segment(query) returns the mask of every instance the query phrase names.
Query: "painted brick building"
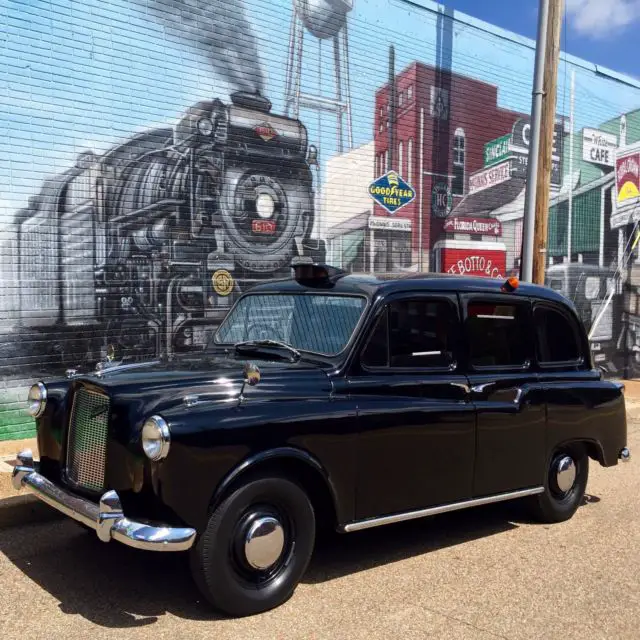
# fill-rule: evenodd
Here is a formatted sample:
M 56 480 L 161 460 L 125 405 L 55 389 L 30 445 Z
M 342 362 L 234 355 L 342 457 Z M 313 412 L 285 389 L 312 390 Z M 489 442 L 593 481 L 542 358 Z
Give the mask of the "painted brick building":
M 435 244 L 443 237 L 443 221 L 468 193 L 469 176 L 484 167 L 484 144 L 511 131 L 516 121 L 525 116 L 521 113 L 501 108 L 498 103 L 498 87 L 478 80 L 414 61 L 395 78 L 395 120 L 390 123 L 390 82 L 376 91 L 374 129 L 375 151 L 375 173 L 377 177 L 392 168 L 417 190 L 418 197 L 395 215 L 411 220 L 413 230 L 412 241 L 413 261 L 426 270 L 436 270 Z M 375 204 L 375 215 L 387 215 L 382 206 Z M 393 153 L 390 159 L 390 125 L 394 144 Z M 420 265 L 420 251 L 424 257 Z

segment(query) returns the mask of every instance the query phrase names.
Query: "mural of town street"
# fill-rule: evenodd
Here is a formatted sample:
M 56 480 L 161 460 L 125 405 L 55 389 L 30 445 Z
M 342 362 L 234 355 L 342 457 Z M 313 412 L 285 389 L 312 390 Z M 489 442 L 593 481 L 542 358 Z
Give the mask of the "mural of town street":
M 530 41 L 492 29 L 428 1 L 411 4 L 383 0 L 212 1 L 79 0 L 71 17 L 51 12 L 48 3 L 1 2 L 8 15 L 7 42 L 0 54 L 11 87 L 0 116 L 6 134 L 0 142 L 0 376 L 6 396 L 0 403 L 0 436 L 21 429 L 16 400 L 34 375 L 56 375 L 71 367 L 92 367 L 111 350 L 126 358 L 170 357 L 201 349 L 239 295 L 264 279 L 289 275 L 291 260 L 302 255 L 353 272 L 438 272 L 500 278 L 519 274 L 527 168 L 531 135 L 530 106 L 534 50 Z M 563 58 L 559 84 L 549 219 L 547 284 L 572 299 L 589 331 L 595 363 L 609 376 L 640 376 L 640 84 L 598 71 L 587 62 Z

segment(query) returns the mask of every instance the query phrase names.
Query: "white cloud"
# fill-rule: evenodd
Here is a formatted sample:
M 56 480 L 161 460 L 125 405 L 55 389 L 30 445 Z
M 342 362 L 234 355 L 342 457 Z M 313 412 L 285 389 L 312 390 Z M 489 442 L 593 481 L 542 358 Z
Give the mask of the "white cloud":
M 568 15 L 569 24 L 582 34 L 596 38 L 602 37 L 640 20 L 640 0 L 566 0 L 566 7 Z

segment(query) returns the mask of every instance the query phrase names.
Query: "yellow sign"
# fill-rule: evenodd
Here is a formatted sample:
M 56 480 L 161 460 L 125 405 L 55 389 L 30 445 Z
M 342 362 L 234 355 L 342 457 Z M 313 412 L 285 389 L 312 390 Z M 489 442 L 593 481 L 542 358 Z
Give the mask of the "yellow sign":
M 628 181 L 624 184 L 620 190 L 618 197 L 618 203 L 621 203 L 627 200 L 640 196 L 640 192 L 633 182 Z
M 212 283 L 214 291 L 221 296 L 227 296 L 232 292 L 234 285 L 234 280 L 231 274 L 227 270 L 221 269 L 214 272 L 212 276 Z

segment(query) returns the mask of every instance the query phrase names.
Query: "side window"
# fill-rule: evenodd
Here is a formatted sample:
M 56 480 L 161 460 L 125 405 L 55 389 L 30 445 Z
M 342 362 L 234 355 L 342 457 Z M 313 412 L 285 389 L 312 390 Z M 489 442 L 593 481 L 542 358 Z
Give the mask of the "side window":
M 540 305 L 534 309 L 534 322 L 536 330 L 540 362 L 545 364 L 578 362 L 582 357 L 577 330 L 573 323 L 562 313 L 549 307 Z
M 424 299 L 408 299 L 393 302 L 388 305 L 384 315 L 377 324 L 362 357 L 362 365 L 370 367 L 410 368 L 448 368 L 454 363 L 455 328 L 457 324 L 456 309 L 450 302 Z
M 531 338 L 527 335 L 526 324 L 526 306 L 503 304 L 492 302 L 472 301 L 467 307 L 466 331 L 469 348 L 469 362 L 474 368 L 493 367 L 522 367 L 528 364 L 530 358 Z

